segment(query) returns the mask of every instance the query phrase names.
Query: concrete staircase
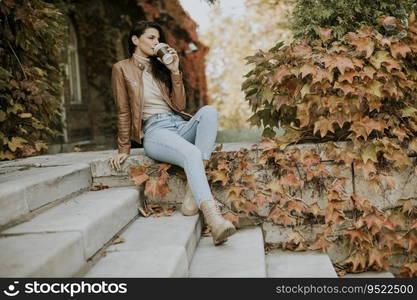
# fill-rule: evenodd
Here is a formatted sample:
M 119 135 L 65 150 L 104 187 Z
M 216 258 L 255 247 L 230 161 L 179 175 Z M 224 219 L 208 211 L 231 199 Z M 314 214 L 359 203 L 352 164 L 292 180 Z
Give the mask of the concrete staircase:
M 190 277 L 262 277 L 266 277 L 265 263 L 264 244 L 262 235 L 262 231 L 260 227 L 253 227 L 239 230 L 232 236 L 228 240 L 225 244 L 215 247 L 213 246 L 212 237 L 202 237 L 194 255 L 190 268 Z
M 110 240 L 127 224 L 137 215 L 138 198 L 139 194 L 136 188 L 131 187 L 127 188 L 115 188 L 94 192 L 86 192 L 62 202 L 55 206 L 40 213 L 28 221 L 12 227 L 1 232 L 0 245 L 0 276 L 12 277 L 41 276 L 72 276 L 81 270 L 86 262 L 90 258 Z
M 74 153 L 67 155 L 42 156 L 8 162 L 1 162 L 0 171 L 0 277 L 67 277 L 76 276 L 89 266 L 91 259 L 123 229 L 127 224 L 136 218 L 140 201 L 140 191 L 136 186 L 110 188 L 97 191 L 90 191 L 92 180 L 90 162 L 98 158 L 109 157 L 109 153 Z
M 86 277 L 188 277 L 188 269 L 201 235 L 201 224 L 199 215 L 187 217 L 182 216 L 180 212 L 175 212 L 172 216 L 140 218 L 133 222 L 121 236 L 124 241 L 123 243 L 112 245 L 106 249 L 106 254 L 87 272 Z
M 172 216 L 144 218 L 138 215 L 138 207 L 142 206 L 144 199 L 141 189 L 126 182 L 126 172 L 118 174 L 106 168 L 106 161 L 114 151 L 71 153 L 36 157 L 8 162 L 0 162 L 0 277 L 260 277 L 337 277 L 328 256 L 313 252 L 294 252 L 274 250 L 265 255 L 264 248 L 264 232 L 260 226 L 241 228 L 223 245 L 214 248 L 211 237 L 202 236 L 202 219 L 200 215 L 185 217 L 176 211 Z M 97 182 L 97 173 L 102 171 L 107 182 L 118 182 L 116 186 L 96 191 L 90 191 L 91 184 Z M 135 149 L 129 159 L 134 162 L 144 159 L 142 150 Z M 372 277 L 393 275 L 379 273 Z M 109 180 L 115 176 L 119 176 L 116 181 Z
M 290 278 L 327 278 L 338 277 L 332 265 L 330 258 L 325 254 L 314 251 L 297 252 L 291 251 L 287 251 L 275 249 L 271 251 L 266 255 L 267 271 L 268 277 L 272 277 L 277 278 L 281 277 Z
M 76 165 L 41 168 L 32 168 L 16 172 L 6 173 L 0 177 L 0 226 L 8 224 L 21 218 L 29 216 L 30 213 L 45 205 L 88 188 L 91 184 L 91 177 L 89 165 L 85 164 L 74 164 Z

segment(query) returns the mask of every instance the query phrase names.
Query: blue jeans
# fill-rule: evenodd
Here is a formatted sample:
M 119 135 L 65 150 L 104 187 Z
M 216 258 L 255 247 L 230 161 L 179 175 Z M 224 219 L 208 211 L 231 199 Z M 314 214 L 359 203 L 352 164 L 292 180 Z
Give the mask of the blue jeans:
M 185 120 L 179 115 L 173 112 L 158 114 L 152 116 L 144 122 L 143 127 L 144 136 L 143 143 L 144 150 L 146 155 L 158 161 L 169 163 L 182 167 L 185 172 L 189 186 L 198 206 L 203 200 L 214 200 L 208 183 L 202 159 L 209 160 L 212 152 L 214 150 L 218 124 L 218 113 L 215 106 L 207 105 L 200 108 L 190 120 Z

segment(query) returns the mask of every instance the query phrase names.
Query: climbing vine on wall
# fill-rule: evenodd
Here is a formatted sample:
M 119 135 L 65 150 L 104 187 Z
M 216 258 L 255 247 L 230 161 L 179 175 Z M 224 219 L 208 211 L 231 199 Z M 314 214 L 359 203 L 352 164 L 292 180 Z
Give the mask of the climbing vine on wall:
M 60 119 L 60 107 L 61 97 L 60 72 L 58 63 L 61 48 L 65 38 L 63 34 L 65 26 L 63 16 L 56 8 L 49 4 L 39 0 L 29 1 L 19 1 L 5 0 L 0 2 L 0 66 L 0 145 L 0 159 L 13 159 L 17 157 L 29 156 L 47 149 L 48 138 L 57 136 Z
M 376 0 L 372 1 L 366 0 L 292 0 L 295 8 L 291 15 L 290 23 L 290 27 L 296 38 L 300 38 L 315 39 L 319 37 L 317 28 L 322 27 L 332 29 L 333 33 L 333 37 L 339 39 L 348 32 L 357 30 L 363 25 L 371 26 L 376 28 L 380 26 L 378 23 L 377 18 L 381 16 L 388 15 L 394 16 L 404 24 L 407 22 L 407 16 L 410 11 L 415 10 L 417 6 L 414 0 Z M 282 0 L 274 0 L 278 2 Z
M 242 148 L 238 151 L 214 152 L 206 171 L 212 191 L 220 192 L 225 197 L 215 197 L 223 200 L 223 216 L 232 221 L 236 226 L 240 226 L 240 221 L 248 217 L 253 218 L 252 224 L 267 222 L 293 229 L 285 241 L 278 246 L 294 251 L 314 250 L 327 251 L 331 247 L 344 247 L 348 249 L 346 257 L 335 265 L 340 274 L 370 270 L 383 270 L 389 268 L 395 258 L 402 257 L 401 264 L 397 276 L 416 277 L 417 255 L 417 207 L 413 198 L 399 199 L 391 208 L 378 208 L 375 202 L 352 189 L 352 178 L 347 170 L 351 169 L 351 163 L 331 160 L 325 150 L 320 153 L 316 150 L 293 146 L 282 150 L 275 140 L 266 138 L 262 142 L 253 145 L 251 150 Z M 139 165 L 130 169 L 130 176 L 136 185 L 144 185 L 144 195 L 151 198 L 167 196 L 171 192 L 168 183 L 170 177 L 174 174 L 186 180 L 183 171 L 169 172 L 171 165 L 167 164 Z M 386 173 L 386 182 L 381 182 L 365 191 L 368 195 L 384 189 L 391 190 L 396 188 L 395 179 Z M 305 237 L 299 229 L 303 226 L 319 226 L 311 240 Z M 314 196 L 307 196 L 311 191 Z M 321 149 L 327 149 L 324 144 Z
M 247 74 L 247 79 L 243 85 L 247 98 L 255 112 L 250 121 L 254 124 L 266 126 L 263 134 L 272 138 L 275 134 L 272 128 L 281 125 L 287 132 L 277 139 L 284 145 L 309 141 L 353 141 L 353 149 L 332 150 L 337 160 L 354 162 L 356 167 L 369 174 L 378 164 L 381 168 L 389 165 L 397 169 L 413 165 L 406 152 L 417 151 L 417 101 L 415 94 L 417 87 L 417 75 L 415 68 L 417 49 L 417 23 L 414 13 L 409 16 L 409 25 L 402 25 L 393 17 L 382 17 L 379 21 L 391 30 L 384 35 L 369 27 L 362 27 L 356 32 L 347 33 L 342 41 L 331 41 L 332 30 L 320 28 L 321 39 L 312 44 L 302 41 L 297 41 L 288 46 L 279 44 L 268 52 L 261 52 L 247 59 L 257 67 Z M 377 176 L 374 180 L 383 180 Z M 399 37 L 399 32 L 405 32 Z

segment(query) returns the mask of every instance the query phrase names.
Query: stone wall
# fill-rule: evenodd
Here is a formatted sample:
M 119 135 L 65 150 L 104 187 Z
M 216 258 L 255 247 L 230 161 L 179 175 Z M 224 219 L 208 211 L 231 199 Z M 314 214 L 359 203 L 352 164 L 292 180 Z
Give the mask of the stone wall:
M 369 200 L 372 205 L 379 209 L 384 210 L 395 208 L 399 199 L 417 199 L 417 178 L 414 174 L 414 169 L 410 168 L 406 169 L 401 172 L 394 172 L 393 174 L 397 182 L 396 188 L 391 190 L 385 187 L 376 192 L 369 188 L 359 172 L 354 173 L 352 168 L 345 168 L 337 176 L 342 177 L 346 178 L 345 193 L 348 195 L 355 193 Z M 119 184 L 125 186 L 133 185 L 128 176 L 128 171 L 131 166 L 145 165 L 148 166 L 156 163 L 160 163 L 146 156 L 143 149 L 139 149 L 139 155 L 130 156 L 120 172 L 118 172 L 109 168 L 107 161 L 97 161 L 92 164 L 92 174 L 94 183 L 99 184 L 106 184 L 111 186 Z M 156 198 L 148 197 L 148 202 L 180 204 L 184 192 L 186 182 L 179 176 L 174 175 L 169 178 L 168 184 L 173 193 L 165 196 Z M 320 209 L 326 209 L 328 204 L 322 191 L 321 193 L 314 184 L 306 184 L 301 190 L 295 191 L 294 196 L 302 201 L 307 205 L 317 202 Z M 304 145 L 290 146 L 287 149 L 297 148 L 303 151 L 313 149 L 321 156 L 322 162 L 326 164 L 327 168 L 330 172 L 329 180 L 336 178 L 336 174 L 332 174 L 331 168 L 335 165 L 333 161 L 326 159 L 325 152 L 323 144 L 302 144 Z M 223 203 L 227 203 L 227 196 L 225 188 L 217 184 L 212 184 L 212 192 L 216 199 Z M 251 143 L 228 143 L 228 147 L 221 150 L 223 152 L 237 151 L 240 149 L 247 149 L 255 153 L 262 150 L 251 150 Z M 253 173 L 259 181 L 261 177 L 273 178 L 273 169 L 261 166 L 257 169 L 254 169 Z M 261 208 L 259 211 L 261 217 L 267 216 L 268 210 L 268 203 L 265 203 L 265 207 Z M 352 201 L 349 199 L 344 208 L 345 212 L 351 210 L 353 206 Z M 113 180 L 120 176 L 124 176 L 124 180 L 117 179 L 118 184 L 105 180 Z M 176 166 L 171 166 L 178 172 L 183 172 L 182 169 Z M 412 157 L 415 165 L 417 158 Z M 345 143 L 337 143 L 341 146 Z M 306 174 L 300 174 L 301 178 Z

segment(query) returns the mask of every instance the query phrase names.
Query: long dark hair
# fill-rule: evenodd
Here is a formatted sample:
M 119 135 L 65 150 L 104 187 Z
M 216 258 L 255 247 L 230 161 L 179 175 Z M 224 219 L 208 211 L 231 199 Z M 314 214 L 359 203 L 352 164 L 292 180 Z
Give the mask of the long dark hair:
M 158 30 L 160 37 L 158 42 L 166 43 L 166 39 L 161 27 L 158 23 L 149 21 L 140 21 L 135 23 L 132 27 L 130 31 L 128 40 L 129 46 L 129 50 L 131 57 L 135 51 L 136 46 L 132 41 L 132 36 L 135 35 L 139 38 L 144 33 L 147 28 L 153 28 Z M 170 70 L 163 63 L 159 61 L 155 55 L 149 56 L 152 70 L 153 77 L 158 79 L 166 85 L 169 89 L 170 93 L 172 92 L 172 84 L 170 74 Z M 178 68 L 181 70 L 181 66 Z

